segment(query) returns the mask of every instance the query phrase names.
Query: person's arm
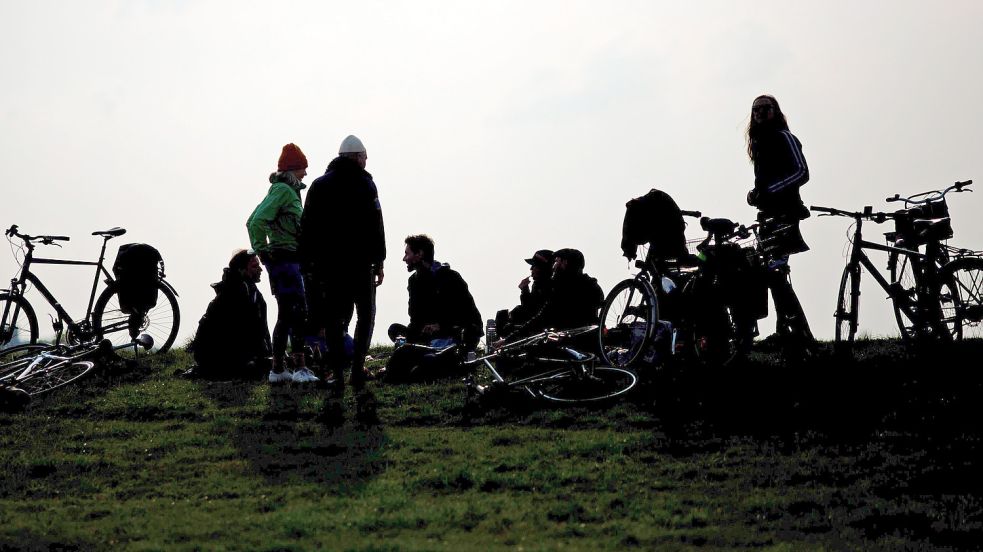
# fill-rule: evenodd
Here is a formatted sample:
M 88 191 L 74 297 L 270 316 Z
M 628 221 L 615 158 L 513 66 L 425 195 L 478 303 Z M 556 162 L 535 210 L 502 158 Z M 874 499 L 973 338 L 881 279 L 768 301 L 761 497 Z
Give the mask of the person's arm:
M 793 189 L 801 186 L 809 180 L 809 170 L 801 149 L 801 145 L 795 137 L 789 131 L 781 131 L 777 148 L 783 152 L 783 160 L 782 165 L 789 168 L 789 174 L 767 185 L 768 192 L 773 194 L 788 189 Z
M 364 201 L 367 243 L 370 263 L 372 263 L 376 286 L 381 285 L 384 279 L 384 263 L 386 256 L 384 221 L 376 184 L 369 177 L 366 188 L 367 192 Z

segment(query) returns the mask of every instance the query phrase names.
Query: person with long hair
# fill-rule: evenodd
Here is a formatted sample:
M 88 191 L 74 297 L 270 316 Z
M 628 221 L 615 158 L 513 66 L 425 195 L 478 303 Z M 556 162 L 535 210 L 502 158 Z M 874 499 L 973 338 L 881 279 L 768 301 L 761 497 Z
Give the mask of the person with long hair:
M 759 210 L 758 219 L 761 224 L 759 236 L 779 227 L 785 235 L 792 237 L 784 255 L 770 262 L 768 268 L 768 286 L 771 291 L 777 316 L 776 331 L 788 351 L 790 346 L 801 352 L 810 350 L 815 342 L 805 315 L 791 284 L 788 255 L 808 250 L 798 230 L 799 221 L 809 216 L 809 212 L 801 200 L 799 188 L 809 180 L 809 171 L 799 139 L 790 132 L 786 118 L 775 98 L 769 95 L 760 95 L 753 102 L 746 137 L 748 155 L 754 169 L 755 180 L 754 187 L 747 195 L 747 202 Z

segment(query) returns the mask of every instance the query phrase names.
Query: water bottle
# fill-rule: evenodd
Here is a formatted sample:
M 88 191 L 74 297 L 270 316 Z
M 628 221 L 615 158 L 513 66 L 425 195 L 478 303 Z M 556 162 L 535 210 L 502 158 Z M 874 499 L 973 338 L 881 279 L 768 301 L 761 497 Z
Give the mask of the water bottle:
M 486 345 L 486 352 L 490 352 L 493 347 L 493 343 L 498 339 L 497 335 L 497 331 L 496 322 L 494 319 L 488 319 L 486 325 L 485 339 Z

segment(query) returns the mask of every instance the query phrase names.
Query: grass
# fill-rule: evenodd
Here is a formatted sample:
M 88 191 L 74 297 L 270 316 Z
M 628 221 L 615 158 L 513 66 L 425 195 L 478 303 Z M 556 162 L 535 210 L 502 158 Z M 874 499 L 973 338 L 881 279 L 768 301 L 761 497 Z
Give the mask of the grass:
M 601 408 L 553 408 L 513 396 L 466 410 L 462 385 L 454 380 L 431 385 L 386 386 L 371 384 L 368 393 L 344 399 L 344 422 L 332 417 L 322 390 L 270 387 L 262 383 L 185 381 L 172 376 L 190 361 L 182 350 L 144 362 L 137 372 L 109 373 L 35 402 L 26 413 L 0 415 L 0 550 L 313 550 L 552 550 L 647 549 L 878 550 L 975 550 L 983 540 L 983 487 L 976 478 L 982 461 L 978 409 L 983 389 L 977 361 L 960 363 L 958 358 L 979 358 L 983 343 L 964 343 L 945 351 L 911 351 L 885 340 L 860 343 L 853 361 L 826 356 L 807 366 L 782 367 L 770 353 L 756 354 L 747 365 L 721 372 L 678 367 L 646 375 L 646 384 L 626 400 Z M 378 424 L 355 420 L 355 408 L 376 412 Z

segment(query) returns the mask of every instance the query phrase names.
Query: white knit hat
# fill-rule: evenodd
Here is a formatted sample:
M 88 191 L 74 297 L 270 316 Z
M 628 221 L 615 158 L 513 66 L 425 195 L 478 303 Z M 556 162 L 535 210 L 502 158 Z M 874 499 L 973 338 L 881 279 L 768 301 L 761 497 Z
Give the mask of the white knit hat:
M 366 150 L 360 139 L 353 135 L 349 135 L 342 142 L 339 150 L 339 154 L 348 153 L 366 153 Z

